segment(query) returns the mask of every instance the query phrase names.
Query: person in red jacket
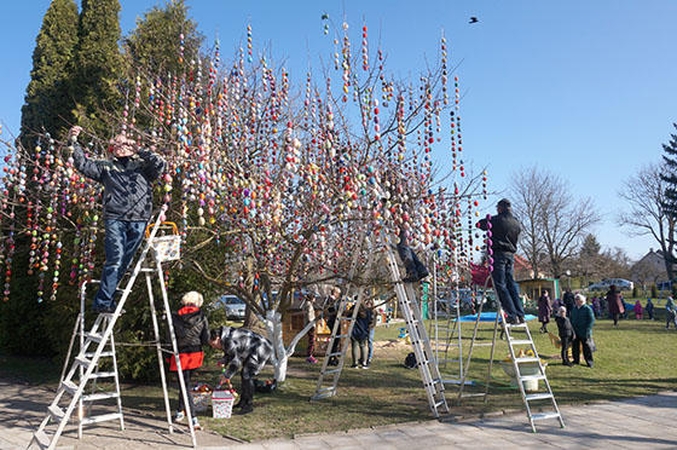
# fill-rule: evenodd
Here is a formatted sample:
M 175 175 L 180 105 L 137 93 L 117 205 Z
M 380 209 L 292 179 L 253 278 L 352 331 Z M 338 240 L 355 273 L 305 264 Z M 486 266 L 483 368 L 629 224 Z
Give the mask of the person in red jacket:
M 189 389 L 192 384 L 191 378 L 194 371 L 202 366 L 204 357 L 202 346 L 209 344 L 209 328 L 207 319 L 201 309 L 203 302 L 203 295 L 195 291 L 190 291 L 183 296 L 181 300 L 182 307 L 176 312 L 171 315 L 179 351 L 179 359 L 186 388 Z M 185 412 L 186 408 L 181 390 L 179 390 L 179 408 L 174 420 L 178 422 L 185 418 Z M 194 429 L 201 429 L 200 425 L 195 414 L 195 406 L 191 395 L 187 394 Z M 178 380 L 178 368 L 173 355 L 170 359 L 170 371 L 177 372 Z

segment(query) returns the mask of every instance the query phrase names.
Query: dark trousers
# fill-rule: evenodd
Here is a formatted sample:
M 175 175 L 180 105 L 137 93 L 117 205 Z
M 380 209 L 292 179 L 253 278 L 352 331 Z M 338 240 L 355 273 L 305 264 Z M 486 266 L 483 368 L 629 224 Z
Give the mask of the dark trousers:
M 582 339 L 576 337 L 573 339 L 572 346 L 573 344 L 572 350 L 573 364 L 580 364 L 580 349 L 582 345 L 583 351 L 583 355 L 584 359 L 588 365 L 592 364 L 593 360 L 592 351 L 589 345 L 589 340 L 584 338 Z
M 190 409 L 192 417 L 195 417 L 195 408 L 193 399 L 190 393 L 192 384 L 191 380 L 193 371 L 195 370 L 192 369 L 188 370 L 183 370 L 183 375 L 185 386 L 187 391 L 187 395 Z M 177 374 L 177 381 L 179 384 L 179 411 L 185 411 L 186 409 L 184 403 L 183 397 L 180 386 L 180 381 L 178 371 Z
M 561 343 L 561 356 L 563 363 L 567 365 L 571 363 L 569 360 L 568 355 L 568 351 L 571 346 L 572 342 L 572 338 L 568 337 L 563 337 L 565 338 L 560 337 Z

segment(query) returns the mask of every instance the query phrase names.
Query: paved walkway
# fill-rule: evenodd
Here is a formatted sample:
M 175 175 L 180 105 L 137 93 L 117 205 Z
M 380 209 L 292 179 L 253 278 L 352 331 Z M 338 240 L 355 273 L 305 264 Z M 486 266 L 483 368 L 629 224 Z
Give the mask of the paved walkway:
M 326 450 L 380 449 L 412 450 L 425 445 L 425 450 L 444 449 L 588 449 L 677 449 L 677 391 L 623 401 L 561 408 L 566 425 L 562 430 L 556 420 L 537 422 L 538 433 L 532 433 L 524 412 L 482 419 L 429 421 L 345 432 L 307 435 L 288 440 L 272 440 L 246 444 L 206 431 L 197 432 L 198 449 L 275 450 L 309 449 Z M 172 434 L 168 434 L 166 422 L 139 412 L 125 410 L 126 431 L 120 431 L 113 421 L 87 427 L 82 440 L 77 440 L 75 427 L 69 425 L 59 441 L 57 448 L 123 450 L 192 448 L 190 436 L 185 427 Z M 25 449 L 54 395 L 39 388 L 0 382 L 0 450 Z

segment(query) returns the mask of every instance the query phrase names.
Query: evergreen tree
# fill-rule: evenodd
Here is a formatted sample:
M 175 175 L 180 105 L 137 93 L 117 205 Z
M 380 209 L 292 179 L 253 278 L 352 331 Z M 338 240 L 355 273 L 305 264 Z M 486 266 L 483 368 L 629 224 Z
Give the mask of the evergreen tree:
M 677 135 L 671 134 L 669 144 L 663 144 L 663 159 L 665 163 L 666 170 L 660 177 L 666 184 L 664 200 L 662 206 L 666 215 L 674 220 L 677 219 Z M 672 254 L 665 253 L 664 256 L 666 260 L 666 266 L 672 267 L 677 262 L 677 258 Z M 672 234 L 666 237 L 672 249 L 677 241 L 677 237 Z M 677 123 L 673 123 L 673 127 L 677 128 Z M 671 273 L 670 268 L 667 273 Z
M 204 36 L 198 32 L 196 22 L 188 18 L 188 9 L 185 5 L 183 0 L 173 0 L 161 8 L 156 6 L 146 13 L 142 19 L 138 19 L 136 29 L 125 39 L 124 44 L 127 56 L 131 58 L 133 67 L 155 73 L 181 73 L 184 60 L 190 60 L 198 57 L 200 48 L 204 40 Z
M 27 87 L 24 106 L 22 108 L 20 139 L 25 148 L 32 147 L 36 133 L 48 132 L 56 136 L 71 125 L 73 121 L 71 112 L 74 105 L 68 93 L 69 65 L 77 42 L 78 12 L 74 0 L 53 0 L 44 16 L 41 29 L 36 39 L 36 46 L 33 53 L 33 67 L 31 73 L 31 79 Z
M 121 80 L 120 75 L 125 73 L 119 46 L 121 35 L 119 20 L 120 5 L 118 0 L 82 0 L 82 8 L 79 25 L 79 38 L 73 62 L 73 81 L 71 85 L 71 93 L 76 102 L 75 117 L 78 124 L 102 139 L 106 139 L 116 132 L 109 124 L 109 117 L 119 116 L 123 108 L 123 104 L 119 89 Z

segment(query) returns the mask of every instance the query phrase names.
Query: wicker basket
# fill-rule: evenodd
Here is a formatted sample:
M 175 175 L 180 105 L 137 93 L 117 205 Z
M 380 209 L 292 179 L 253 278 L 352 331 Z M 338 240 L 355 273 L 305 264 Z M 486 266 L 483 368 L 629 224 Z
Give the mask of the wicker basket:
M 193 401 L 196 412 L 204 412 L 208 410 L 210 406 L 212 392 L 189 391 Z

